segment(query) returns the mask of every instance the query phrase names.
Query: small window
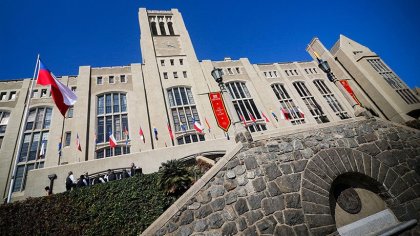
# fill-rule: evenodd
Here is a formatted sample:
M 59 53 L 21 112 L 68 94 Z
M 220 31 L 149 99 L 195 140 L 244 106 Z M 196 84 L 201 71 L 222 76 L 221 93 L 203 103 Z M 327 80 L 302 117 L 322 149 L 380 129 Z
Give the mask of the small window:
M 183 59 L 179 59 L 180 66 L 181 65 L 183 65 Z
M 121 83 L 126 83 L 126 76 L 125 75 L 121 75 L 120 78 Z
M 164 79 L 168 79 L 168 75 L 167 72 L 163 72 L 163 75 Z
M 289 76 L 289 74 L 287 70 L 285 70 L 286 75 Z
M 73 114 L 74 108 L 73 106 L 70 106 L 67 112 L 67 118 L 73 118 Z
M 4 92 L 1 92 L 0 96 L 0 100 L 2 101 L 6 99 L 6 94 L 8 93 Z
M 308 73 L 309 75 L 308 69 L 304 69 L 307 75 Z
M 172 67 L 174 64 L 174 59 L 170 59 L 170 63 Z
M 293 75 L 294 75 L 292 70 L 289 70 L 290 74 Z
M 33 91 L 31 97 L 32 98 L 37 98 L 38 96 L 38 90 L 36 89 L 34 90 Z
M 173 75 L 175 79 L 179 77 L 178 76 L 177 72 L 173 72 Z
M 277 77 L 277 71 L 273 71 L 275 77 Z
M 313 67 L 314 73 L 317 73 L 316 69 L 314 68 Z
M 187 78 L 187 71 L 183 71 L 183 77 L 186 78 Z
M 294 70 L 295 74 L 298 75 L 298 74 L 297 70 Z
M 227 68 L 228 72 L 228 74 L 232 75 L 233 73 L 231 68 Z
M 46 97 L 47 95 L 47 89 L 43 89 L 42 88 L 40 97 L 43 98 L 41 97 Z
M 100 75 L 98 78 L 97 76 L 97 84 L 99 85 L 103 84 L 103 79 Z
M 73 92 L 76 92 L 77 88 L 76 86 L 72 86 L 71 89 Z
M 267 77 L 267 72 L 264 72 L 264 76 Z
M 109 76 L 109 83 L 111 84 L 115 83 L 114 76 Z
M 312 68 L 309 68 L 310 73 L 313 74 Z
M 234 68 L 236 69 L 237 74 L 240 74 L 240 70 L 239 67 Z
M 165 60 L 160 60 L 161 66 L 165 66 Z
M 71 142 L 71 132 L 66 132 L 65 135 L 65 146 L 70 146 Z
M 16 98 L 16 91 L 12 91 L 11 93 L 10 91 L 9 100 L 15 100 Z
M 273 76 L 272 77 L 272 73 L 273 72 L 269 71 L 269 77 L 272 78 Z

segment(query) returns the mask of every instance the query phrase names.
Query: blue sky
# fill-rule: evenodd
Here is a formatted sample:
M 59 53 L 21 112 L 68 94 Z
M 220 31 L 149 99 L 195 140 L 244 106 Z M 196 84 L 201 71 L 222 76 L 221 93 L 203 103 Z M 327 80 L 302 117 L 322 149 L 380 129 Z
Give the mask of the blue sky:
M 49 0 L 0 0 L 0 80 L 27 78 L 32 76 L 37 53 L 39 52 L 45 64 L 57 75 L 77 75 L 79 65 L 102 66 L 116 66 L 142 62 L 139 43 L 138 8 L 159 9 L 177 8 L 182 13 L 199 59 L 222 60 L 226 55 L 233 58 L 248 57 L 252 63 L 299 61 L 311 60 L 304 48 L 314 36 L 319 37 L 326 47 L 330 48 L 338 38 L 340 33 L 370 48 L 382 57 L 389 66 L 411 87 L 420 86 L 420 81 L 417 70 L 420 66 L 420 15 L 417 11 L 420 7 L 420 1 L 416 0 L 382 1 L 378 0 L 328 1 L 230 1 L 214 0 L 210 1 L 176 0 L 169 1 L 159 0 L 123 0 L 119 1 L 103 0 L 99 1 L 87 0 L 57 1 Z

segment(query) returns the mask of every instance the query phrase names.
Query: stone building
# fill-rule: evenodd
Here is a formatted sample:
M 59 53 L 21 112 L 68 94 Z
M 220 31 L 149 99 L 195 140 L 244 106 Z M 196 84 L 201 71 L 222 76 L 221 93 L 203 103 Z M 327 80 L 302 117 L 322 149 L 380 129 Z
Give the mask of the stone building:
M 208 94 L 221 90 L 210 74 L 213 68 L 221 68 L 224 73 L 224 80 L 237 113 L 242 117 L 246 127 L 254 138 L 262 136 L 296 130 L 308 130 L 357 119 L 356 107 L 364 107 L 380 118 L 396 122 L 405 122 L 419 117 L 420 103 L 419 97 L 371 50 L 342 35 L 331 50 L 327 50 L 316 37 L 309 43 L 308 52 L 314 57 L 314 61 L 258 64 L 253 64 L 246 58 L 235 59 L 227 58 L 221 61 L 198 60 L 182 17 L 178 10 L 162 11 L 139 9 L 141 37 L 140 41 L 143 63 L 124 66 L 94 68 L 89 66 L 80 66 L 78 75 L 62 76 L 58 78 L 76 93 L 79 101 L 68 111 L 65 120 L 52 101 L 49 88 L 35 85 L 31 91 L 31 79 L 0 81 L 0 194 L 5 198 L 12 189 L 12 200 L 44 195 L 43 187 L 49 184 L 48 174 L 57 174 L 54 192 L 65 191 L 64 182 L 68 171 L 72 170 L 77 176 L 85 172 L 94 173 L 108 169 L 127 167 L 133 162 L 142 167 L 145 173 L 155 172 L 163 161 L 176 158 L 190 158 L 199 155 L 211 157 L 222 156 L 233 148 L 234 140 L 225 138 L 234 136 L 233 125 L 226 133 L 217 126 Z M 318 68 L 317 54 L 320 59 L 328 62 L 336 80 L 352 88 L 352 95 L 338 83 L 332 83 L 324 72 Z M 111 149 L 108 143 L 110 131 L 118 140 L 118 148 Z M 193 127 L 193 118 L 205 127 L 205 132 L 199 133 Z M 28 101 L 29 111 L 24 124 L 24 108 Z M 80 140 L 82 151 L 76 149 L 76 136 Z M 143 140 L 138 133 L 141 129 L 145 135 Z M 42 146 L 45 151 L 45 156 L 40 156 Z M 14 171 L 14 184 L 10 186 Z M 168 126 L 174 136 L 172 140 Z

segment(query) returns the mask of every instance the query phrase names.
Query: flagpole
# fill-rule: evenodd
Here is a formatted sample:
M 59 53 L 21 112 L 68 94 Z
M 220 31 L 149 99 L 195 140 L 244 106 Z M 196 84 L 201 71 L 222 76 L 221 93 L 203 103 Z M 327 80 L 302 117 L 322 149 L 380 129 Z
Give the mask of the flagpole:
M 27 115 L 29 110 L 29 105 L 32 97 L 32 93 L 34 85 L 35 78 L 37 74 L 37 70 L 39 66 L 39 62 L 40 56 L 38 53 L 37 57 L 36 64 L 31 82 L 31 85 L 29 91 L 26 96 L 25 103 L 25 108 L 23 118 L 23 122 L 20 128 L 19 133 L 17 144 L 18 144 L 17 149 L 16 155 L 15 156 L 15 160 L 13 168 L 13 172 L 11 177 L 8 195 L 7 198 L 7 203 L 10 203 L 16 173 L 17 169 L 18 160 L 19 160 L 20 151 L 22 140 L 22 138 L 27 119 Z M 28 98 L 29 95 L 29 100 Z

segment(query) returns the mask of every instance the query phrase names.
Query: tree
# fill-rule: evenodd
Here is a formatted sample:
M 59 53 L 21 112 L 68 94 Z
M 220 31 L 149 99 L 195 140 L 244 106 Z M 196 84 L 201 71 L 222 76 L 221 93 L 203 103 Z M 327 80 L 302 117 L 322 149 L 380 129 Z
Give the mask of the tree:
M 180 196 L 192 185 L 194 181 L 194 177 L 183 162 L 179 160 L 170 160 L 163 164 L 159 171 L 159 177 L 158 184 L 167 194 L 171 195 Z

